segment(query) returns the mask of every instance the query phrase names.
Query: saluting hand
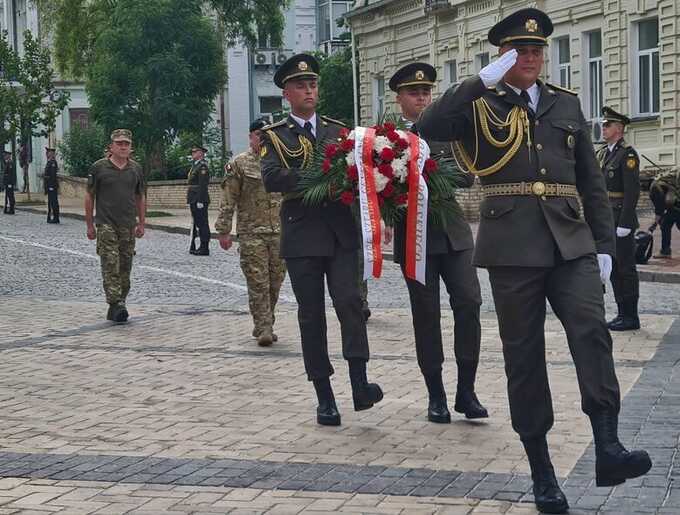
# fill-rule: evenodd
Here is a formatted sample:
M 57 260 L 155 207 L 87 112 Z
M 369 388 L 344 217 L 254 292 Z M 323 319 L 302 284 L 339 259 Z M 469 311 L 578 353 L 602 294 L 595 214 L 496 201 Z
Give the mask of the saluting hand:
M 518 54 L 516 49 L 514 48 L 504 53 L 497 59 L 480 70 L 479 76 L 486 87 L 490 87 L 495 86 L 516 63 Z

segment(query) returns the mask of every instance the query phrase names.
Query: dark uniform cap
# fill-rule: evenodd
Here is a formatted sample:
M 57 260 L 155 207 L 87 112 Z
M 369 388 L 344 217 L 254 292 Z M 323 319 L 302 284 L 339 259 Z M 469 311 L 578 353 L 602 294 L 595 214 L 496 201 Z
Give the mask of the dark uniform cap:
M 551 35 L 553 31 L 553 26 L 552 22 L 546 13 L 534 8 L 525 8 L 517 11 L 503 19 L 491 28 L 488 35 L 489 42 L 495 46 L 501 47 L 505 44 L 520 45 L 530 45 L 547 46 L 547 37 Z
M 427 63 L 416 62 L 404 66 L 397 70 L 392 76 L 389 81 L 389 87 L 393 92 L 398 92 L 399 88 L 409 86 L 427 86 L 431 87 L 435 85 L 436 77 L 436 69 Z
M 624 125 L 630 124 L 630 119 L 626 116 L 618 113 L 608 106 L 604 106 L 601 111 L 603 118 L 602 123 L 614 122 L 618 122 Z
M 116 129 L 112 131 L 112 132 L 110 137 L 111 141 L 127 141 L 132 144 L 132 132 L 128 129 Z
M 312 56 L 308 54 L 296 54 L 283 63 L 274 75 L 274 82 L 279 88 L 283 89 L 286 82 L 292 79 L 318 79 L 320 67 L 318 61 Z
M 191 147 L 191 151 L 200 150 L 207 154 L 208 150 L 208 149 L 203 146 L 204 145 L 198 143 L 194 143 Z
M 251 133 L 255 131 L 260 130 L 268 124 L 267 122 L 261 119 L 252 122 L 249 127 L 249 132 Z

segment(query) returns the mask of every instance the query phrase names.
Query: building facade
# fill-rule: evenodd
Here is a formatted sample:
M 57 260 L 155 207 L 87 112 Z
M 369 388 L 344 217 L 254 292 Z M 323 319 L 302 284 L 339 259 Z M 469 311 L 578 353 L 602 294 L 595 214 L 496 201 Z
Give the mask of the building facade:
M 549 14 L 556 26 L 545 54 L 544 80 L 577 91 L 595 142 L 601 139 L 600 109 L 604 104 L 629 115 L 632 121 L 625 138 L 643 154 L 642 167 L 653 167 L 647 159 L 661 165 L 676 166 L 680 161 L 680 1 L 670 0 L 358 0 L 346 16 L 352 31 L 358 56 L 358 96 L 361 124 L 373 123 L 382 113 L 395 111 L 394 94 L 385 87 L 390 75 L 402 65 L 418 60 L 432 63 L 438 74 L 435 96 L 477 72 L 497 55 L 497 49 L 487 42 L 487 32 L 496 22 L 520 8 L 537 7 Z

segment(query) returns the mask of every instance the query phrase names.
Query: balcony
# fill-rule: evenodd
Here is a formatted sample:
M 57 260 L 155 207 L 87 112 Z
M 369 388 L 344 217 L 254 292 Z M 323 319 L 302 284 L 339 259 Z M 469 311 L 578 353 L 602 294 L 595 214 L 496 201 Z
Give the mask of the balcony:
M 453 6 L 449 2 L 449 0 L 425 0 L 424 5 L 424 10 L 426 13 L 439 11 L 451 9 Z

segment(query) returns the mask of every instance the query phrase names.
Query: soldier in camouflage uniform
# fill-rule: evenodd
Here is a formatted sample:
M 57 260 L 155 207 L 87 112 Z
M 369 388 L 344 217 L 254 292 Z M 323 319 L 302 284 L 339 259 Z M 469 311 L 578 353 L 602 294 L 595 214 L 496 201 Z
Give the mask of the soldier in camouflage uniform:
M 222 199 L 215 228 L 219 235 L 220 246 L 227 251 L 232 245 L 231 235 L 233 213 L 237 211 L 237 229 L 240 247 L 240 263 L 248 286 L 249 306 L 254 323 L 253 336 L 257 338 L 259 346 L 268 346 L 278 339 L 273 332 L 274 313 L 281 285 L 285 277 L 285 264 L 279 256 L 280 230 L 279 214 L 281 202 L 281 193 L 267 193 L 263 185 L 260 167 L 260 144 L 261 130 L 266 124 L 259 119 L 250 125 L 250 149 L 238 155 L 225 167 L 226 177 L 222 183 Z
M 207 149 L 197 144 L 191 148 L 193 162 L 187 178 L 188 187 L 187 190 L 187 204 L 189 204 L 193 222 L 191 237 L 190 254 L 204 256 L 209 255 L 209 242 L 211 237 L 208 216 L 208 206 L 210 202 L 209 193 L 209 187 L 210 177 L 208 165 L 205 159 Z M 196 250 L 195 243 L 196 232 L 200 240 L 200 247 Z
M 130 287 L 130 278 L 135 246 L 135 237 L 140 238 L 144 236 L 145 206 L 145 199 L 143 173 L 139 164 L 129 158 L 132 139 L 131 131 L 124 129 L 115 129 L 111 135 L 111 156 L 95 162 L 90 169 L 85 204 L 85 215 L 88 239 L 97 241 L 97 253 L 100 257 L 104 289 L 109 307 L 106 319 L 119 323 L 126 322 L 129 316 L 125 303 Z

